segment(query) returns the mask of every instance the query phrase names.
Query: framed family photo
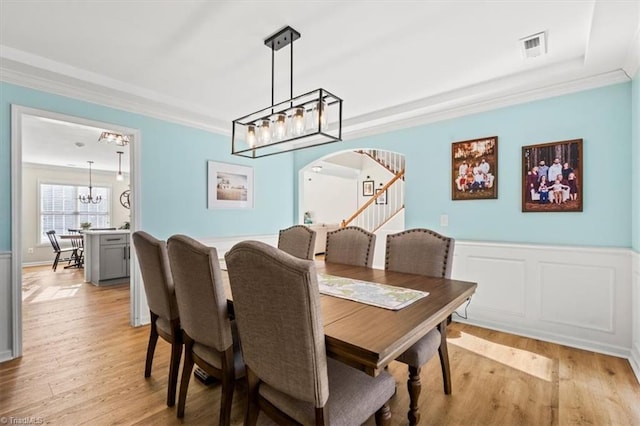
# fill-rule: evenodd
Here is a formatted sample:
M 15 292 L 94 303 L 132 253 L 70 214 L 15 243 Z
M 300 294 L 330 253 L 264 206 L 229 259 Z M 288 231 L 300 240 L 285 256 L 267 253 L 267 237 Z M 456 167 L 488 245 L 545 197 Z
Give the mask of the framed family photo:
M 522 212 L 581 212 L 583 208 L 582 200 L 584 176 L 582 139 L 547 143 L 522 147 Z
M 376 206 L 377 205 L 386 205 L 387 203 L 387 190 L 382 191 L 382 190 L 383 189 L 379 188 L 376 190 L 376 194 L 379 194 L 375 201 Z
M 463 200 L 496 199 L 498 195 L 498 136 L 482 138 L 452 143 L 452 200 Z
M 248 209 L 253 208 L 254 192 L 254 183 L 253 168 L 246 166 L 208 161 L 208 209 Z

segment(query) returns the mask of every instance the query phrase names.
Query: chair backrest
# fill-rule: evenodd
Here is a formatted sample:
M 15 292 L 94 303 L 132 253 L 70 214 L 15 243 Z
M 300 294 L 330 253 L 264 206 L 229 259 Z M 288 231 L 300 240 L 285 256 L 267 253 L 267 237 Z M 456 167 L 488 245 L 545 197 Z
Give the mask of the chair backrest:
M 57 240 L 56 234 L 55 230 L 51 230 L 46 232 L 53 249 L 53 251 L 57 253 L 61 251 L 60 246 Z
M 314 403 L 316 407 L 324 407 L 329 395 L 324 336 L 316 269 L 312 261 L 302 260 L 276 248 L 257 241 L 247 241 L 236 244 L 225 256 L 233 297 L 235 315 L 245 363 L 260 379 L 280 391 L 297 399 Z
M 303 225 L 296 225 L 279 231 L 278 248 L 296 257 L 303 259 L 313 260 L 315 254 L 314 252 L 315 248 L 316 232 L 312 230 L 308 227 Z
M 206 246 L 187 236 L 181 235 L 175 235 L 169 238 L 167 245 L 182 328 L 188 336 L 196 342 L 203 344 L 221 352 L 229 348 L 232 344 L 231 325 L 227 305 L 227 299 L 221 274 L 218 255 L 215 248 Z
M 165 319 L 170 320 L 178 318 L 179 314 L 174 289 L 174 285 L 168 258 L 167 247 L 165 241 L 159 240 L 144 231 L 138 231 L 132 234 L 132 238 L 139 263 L 143 280 L 144 288 L 150 310 L 157 315 Z
M 329 262 L 372 267 L 375 245 L 376 235 L 359 227 L 353 226 L 349 226 L 328 233 L 325 254 L 325 261 Z
M 83 239 L 81 238 L 73 238 L 69 241 L 71 241 L 72 247 L 77 249 L 79 248 L 83 248 Z M 68 229 L 67 230 L 68 234 L 73 235 L 80 235 L 80 233 L 78 229 L 70 228 Z
M 426 229 L 416 228 L 387 236 L 385 269 L 394 271 L 446 278 L 450 278 L 455 242 L 453 238 L 446 237 L 433 231 Z

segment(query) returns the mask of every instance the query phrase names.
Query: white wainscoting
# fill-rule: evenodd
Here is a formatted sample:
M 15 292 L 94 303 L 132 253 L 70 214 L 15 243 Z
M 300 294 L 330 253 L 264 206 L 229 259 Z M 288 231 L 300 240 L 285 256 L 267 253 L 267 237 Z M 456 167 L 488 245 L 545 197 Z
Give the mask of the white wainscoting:
M 13 298 L 11 272 L 11 252 L 0 252 L 0 362 L 7 361 L 13 357 L 13 330 L 12 304 Z
M 468 307 L 468 320 L 462 320 L 454 314 L 454 319 L 484 327 L 504 331 L 570 346 L 627 358 L 631 356 L 632 328 L 631 250 L 626 249 L 549 246 L 456 241 L 452 278 L 477 282 L 478 287 Z M 464 315 L 464 304 L 457 312 Z M 636 316 L 640 304 L 636 297 Z M 638 280 L 636 267 L 635 274 L 636 289 Z
M 219 257 L 223 258 L 226 252 L 230 250 L 233 246 L 239 242 L 249 240 L 260 241 L 273 246 L 277 247 L 279 235 L 275 233 L 275 235 L 242 236 L 232 237 L 215 237 L 197 238 L 198 241 L 205 245 L 216 248 Z
M 633 287 L 632 292 L 632 300 L 633 322 L 632 332 L 633 334 L 631 352 L 629 359 L 632 367 L 639 382 L 640 382 L 640 253 L 636 252 L 632 252 L 633 261 L 632 262 L 632 276 L 633 274 L 632 283 Z

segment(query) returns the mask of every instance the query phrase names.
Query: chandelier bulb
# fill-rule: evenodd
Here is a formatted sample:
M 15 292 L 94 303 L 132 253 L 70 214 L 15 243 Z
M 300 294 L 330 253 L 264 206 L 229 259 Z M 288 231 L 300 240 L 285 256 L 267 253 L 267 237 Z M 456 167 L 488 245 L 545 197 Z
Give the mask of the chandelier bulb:
M 255 125 L 251 124 L 247 126 L 246 139 L 248 145 L 253 149 L 256 145 L 256 132 Z
M 271 139 L 270 120 L 266 119 L 261 120 L 261 121 L 259 133 L 259 140 L 262 145 L 269 144 L 271 141 Z

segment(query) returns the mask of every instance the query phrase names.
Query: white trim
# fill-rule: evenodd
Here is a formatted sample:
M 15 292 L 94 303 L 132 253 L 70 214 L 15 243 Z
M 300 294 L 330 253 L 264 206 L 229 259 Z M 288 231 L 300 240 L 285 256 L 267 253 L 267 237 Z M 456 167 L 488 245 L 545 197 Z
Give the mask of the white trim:
M 632 332 L 632 345 L 629 357 L 629 361 L 639 383 L 640 383 L 640 253 L 633 251 L 631 257 L 632 255 L 632 311 L 633 309 L 632 318 L 633 323 Z
M 11 201 L 12 205 L 11 210 L 12 257 L 11 264 L 12 312 L 12 359 L 22 356 L 22 260 L 22 144 L 22 117 L 25 111 L 22 107 L 11 104 L 11 111 Z
M 12 350 L 13 342 L 9 335 L 13 335 L 13 329 L 11 329 L 12 305 L 12 298 L 13 291 L 11 279 L 12 269 L 12 253 L 9 251 L 2 251 L 0 254 L 0 306 L 0 338 L 0 362 L 6 361 L 12 359 Z
M 0 57 L 7 58 L 0 65 L 0 80 L 5 82 L 144 115 L 229 136 L 231 132 L 231 123 L 200 112 L 207 110 L 199 106 L 93 73 L 5 46 L 0 45 Z M 528 72 L 494 80 L 383 109 L 343 121 L 343 139 L 346 140 L 439 121 L 532 101 L 628 81 L 629 77 L 620 69 L 597 75 L 564 80 L 560 78 L 550 79 L 554 82 L 538 88 L 545 78 Z M 549 73 L 562 73 L 584 67 L 584 57 L 556 65 Z
M 343 139 L 348 140 L 456 118 L 515 105 L 597 88 L 620 83 L 628 82 L 629 78 L 623 70 L 617 70 L 599 75 L 548 85 L 543 87 L 510 92 L 497 90 L 488 92 L 478 96 L 465 96 L 463 89 L 431 98 L 423 99 L 410 104 L 418 104 L 412 109 L 408 105 L 388 108 L 343 121 Z
M 97 121 L 39 109 L 11 104 L 11 190 L 12 214 L 11 221 L 12 251 L 13 255 L 11 264 L 12 274 L 12 325 L 13 329 L 12 358 L 22 356 L 22 302 L 21 298 L 22 240 L 22 220 L 21 216 L 22 204 L 22 115 L 29 115 L 69 122 L 93 127 L 110 128 L 115 131 L 132 135 L 132 142 L 130 146 L 130 182 L 132 193 L 140 187 L 140 166 L 142 137 L 140 130 L 126 127 L 116 124 Z M 139 314 L 144 308 L 142 304 L 146 305 L 146 301 L 140 302 L 139 296 L 141 283 L 137 263 L 134 256 L 131 263 L 130 297 L 131 303 L 130 321 L 132 325 L 140 325 Z M 141 209 L 138 203 L 131 203 L 131 227 L 133 231 L 140 225 Z

